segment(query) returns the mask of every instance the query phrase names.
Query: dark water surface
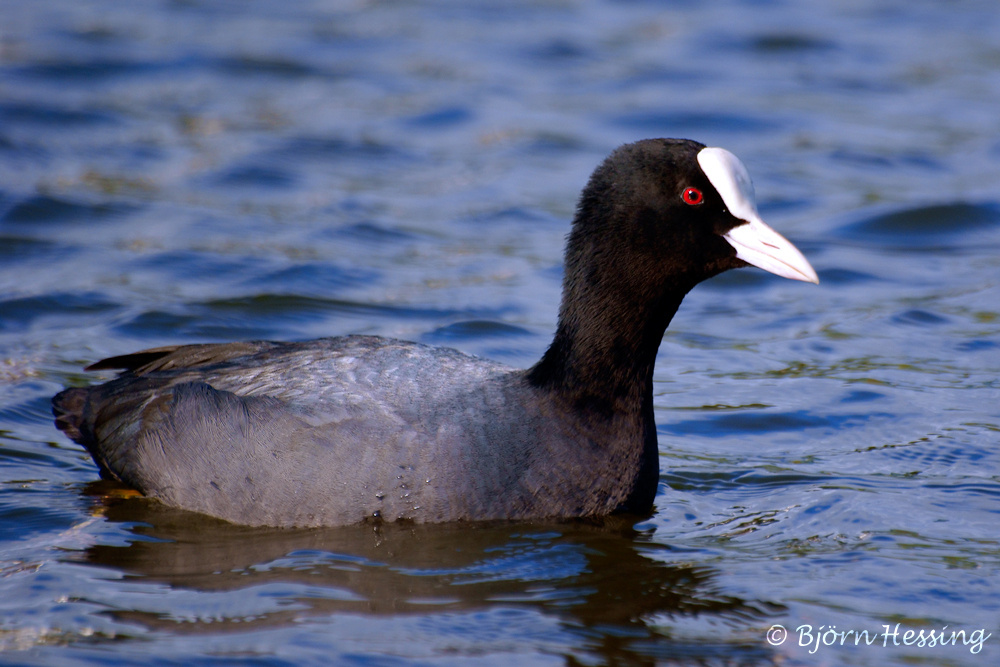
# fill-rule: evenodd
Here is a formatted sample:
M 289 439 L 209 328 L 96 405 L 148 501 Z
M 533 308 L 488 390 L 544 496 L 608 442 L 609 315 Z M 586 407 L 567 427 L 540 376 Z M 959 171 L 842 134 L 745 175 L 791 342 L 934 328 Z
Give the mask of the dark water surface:
M 1000 657 L 1000 13 L 996 0 L 657 2 L 254 2 L 37 0 L 0 6 L 0 663 L 34 665 L 260 664 L 433 665 L 995 665 Z M 48 398 L 65 385 L 97 381 L 79 368 L 104 356 L 170 343 L 373 333 L 442 344 L 525 367 L 544 350 L 556 320 L 562 244 L 579 190 L 596 164 L 619 143 L 653 136 L 684 136 L 727 147 L 749 165 L 764 217 L 799 245 L 822 276 L 818 288 L 745 269 L 713 279 L 690 295 L 661 345 L 655 388 L 662 474 L 654 515 L 638 523 L 354 528 L 310 531 L 249 530 L 122 497 L 101 482 L 87 455 L 51 427 Z

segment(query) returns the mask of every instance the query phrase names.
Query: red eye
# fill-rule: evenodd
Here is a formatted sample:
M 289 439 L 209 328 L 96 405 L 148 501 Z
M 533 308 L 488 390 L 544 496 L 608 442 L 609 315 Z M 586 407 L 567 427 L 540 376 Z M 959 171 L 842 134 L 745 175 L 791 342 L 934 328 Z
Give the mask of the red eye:
M 696 188 L 688 187 L 682 194 L 682 198 L 685 203 L 689 205 L 698 205 L 702 203 L 704 198 L 702 192 Z

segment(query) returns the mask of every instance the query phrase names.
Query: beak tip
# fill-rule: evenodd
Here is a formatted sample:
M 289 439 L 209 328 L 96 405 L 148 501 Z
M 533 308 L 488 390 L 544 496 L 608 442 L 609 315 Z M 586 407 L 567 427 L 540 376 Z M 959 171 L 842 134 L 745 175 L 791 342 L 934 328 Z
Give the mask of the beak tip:
M 784 274 L 784 277 L 789 277 L 804 282 L 806 282 L 818 285 L 820 282 L 818 275 L 815 270 L 803 257 L 802 262 L 790 268 L 798 275 Z

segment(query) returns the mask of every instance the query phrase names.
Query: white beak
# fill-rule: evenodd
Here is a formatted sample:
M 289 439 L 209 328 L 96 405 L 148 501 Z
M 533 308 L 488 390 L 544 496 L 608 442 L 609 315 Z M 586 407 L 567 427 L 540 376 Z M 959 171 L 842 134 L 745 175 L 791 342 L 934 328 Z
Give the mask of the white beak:
M 699 152 L 698 161 L 704 172 L 718 192 L 732 215 L 744 222 L 722 236 L 737 250 L 737 257 L 748 263 L 785 278 L 815 283 L 819 282 L 816 272 L 798 249 L 787 240 L 762 221 L 757 211 L 753 185 L 745 166 L 736 156 L 724 149 L 716 147 L 706 147 Z
M 819 279 L 814 269 L 798 249 L 786 239 L 757 217 L 751 220 L 732 229 L 722 237 L 737 250 L 737 257 L 752 265 L 786 278 L 819 284 Z

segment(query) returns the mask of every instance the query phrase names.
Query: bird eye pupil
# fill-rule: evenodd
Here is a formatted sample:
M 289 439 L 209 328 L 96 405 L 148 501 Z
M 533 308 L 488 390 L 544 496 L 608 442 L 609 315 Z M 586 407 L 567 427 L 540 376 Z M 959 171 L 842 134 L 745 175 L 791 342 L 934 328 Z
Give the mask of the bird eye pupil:
M 682 195 L 682 198 L 685 203 L 689 205 L 697 205 L 703 202 L 703 195 L 701 191 L 696 188 L 690 187 L 685 189 Z

